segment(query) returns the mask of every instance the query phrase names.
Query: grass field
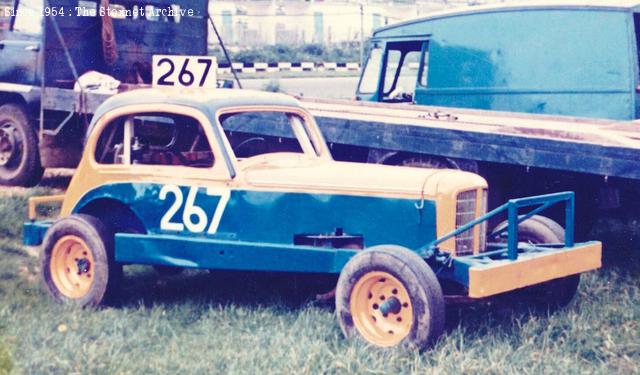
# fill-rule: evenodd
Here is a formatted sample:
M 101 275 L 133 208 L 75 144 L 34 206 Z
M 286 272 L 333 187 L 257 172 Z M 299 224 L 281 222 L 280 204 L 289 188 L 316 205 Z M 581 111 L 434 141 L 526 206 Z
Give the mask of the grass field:
M 0 373 L 69 374 L 114 373 L 120 374 L 179 373 L 269 374 L 340 373 L 384 374 L 393 373 L 467 374 L 630 374 L 640 371 L 640 251 L 626 248 L 624 259 L 612 256 L 604 269 L 584 276 L 577 298 L 564 310 L 551 315 L 531 312 L 525 306 L 479 305 L 448 308 L 447 332 L 434 349 L 421 353 L 406 349 L 380 350 L 342 337 L 331 306 L 318 304 L 282 275 L 217 275 L 195 270 L 169 278 L 160 278 L 149 268 L 138 266 L 126 269 L 126 281 L 118 306 L 95 311 L 78 309 L 52 304 L 41 291 L 37 259 L 29 255 L 20 244 L 21 226 L 26 210 L 25 193 L 0 196 Z

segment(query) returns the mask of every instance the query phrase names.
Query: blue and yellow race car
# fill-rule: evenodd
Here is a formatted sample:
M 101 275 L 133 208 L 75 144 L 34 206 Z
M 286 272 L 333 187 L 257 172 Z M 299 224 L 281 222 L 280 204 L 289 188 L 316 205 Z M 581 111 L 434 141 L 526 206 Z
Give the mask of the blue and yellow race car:
M 525 288 L 547 304 L 565 304 L 575 295 L 580 273 L 600 267 L 602 246 L 599 242 L 573 243 L 573 194 L 569 192 L 511 200 L 487 213 L 487 183 L 481 176 L 461 171 L 335 162 L 312 116 L 293 98 L 279 94 L 237 90 L 175 90 L 143 89 L 116 95 L 101 105 L 90 126 L 83 157 L 65 195 L 32 198 L 29 205 L 30 220 L 24 227 L 24 244 L 42 246 L 42 274 L 46 290 L 56 301 L 96 307 L 116 296 L 124 264 L 210 269 L 339 274 L 335 298 L 337 316 L 344 333 L 383 347 L 405 344 L 425 348 L 444 331 L 445 295 L 456 294 L 475 300 Z M 61 200 L 61 217 L 54 221 L 36 220 L 36 205 Z M 557 223 L 537 213 L 556 203 L 566 205 L 565 230 Z M 499 214 L 508 219 L 488 235 L 486 220 Z

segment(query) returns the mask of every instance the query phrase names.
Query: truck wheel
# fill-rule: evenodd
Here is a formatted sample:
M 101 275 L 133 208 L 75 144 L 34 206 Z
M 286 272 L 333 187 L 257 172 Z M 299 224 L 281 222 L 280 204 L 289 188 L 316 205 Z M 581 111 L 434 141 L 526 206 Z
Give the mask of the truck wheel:
M 404 166 L 422 168 L 445 169 L 455 169 L 474 173 L 478 174 L 478 166 L 476 161 L 460 159 L 426 155 L 418 155 L 401 160 L 400 165 Z
M 518 238 L 520 242 L 530 242 L 534 244 L 551 243 L 560 243 L 564 242 L 565 231 L 563 227 L 553 220 L 547 217 L 539 215 L 535 215 L 524 221 L 518 225 Z M 493 232 L 501 230 L 508 226 L 508 221 L 504 221 L 496 226 Z M 505 236 L 503 240 L 507 240 Z M 506 237 L 506 231 L 504 234 Z
M 421 168 L 446 169 L 456 169 L 454 165 L 445 158 L 432 156 L 433 157 L 423 156 L 416 156 L 401 161 L 400 165 L 403 166 Z
M 82 214 L 78 214 L 63 218 L 54 223 L 45 235 L 41 260 L 41 266 L 45 290 L 57 301 L 63 303 L 71 303 L 83 306 L 96 306 L 106 303 L 112 295 L 122 276 L 122 266 L 115 263 L 113 253 L 113 235 L 100 220 L 92 216 Z
M 5 104 L 0 107 L 0 184 L 7 185 L 33 186 L 39 182 L 43 172 L 39 156 L 38 141 L 36 134 L 29 121 L 28 116 L 24 107 L 16 104 Z
M 368 249 L 357 254 L 346 264 L 339 277 L 336 292 L 336 311 L 341 328 L 346 337 L 359 337 L 372 344 L 381 347 L 389 347 L 399 345 L 406 345 L 423 349 L 434 343 L 443 331 L 445 316 L 444 297 L 439 283 L 434 273 L 424 260 L 414 252 L 402 247 L 390 245 L 380 245 Z
M 533 307 L 545 310 L 554 310 L 568 305 L 575 295 L 579 286 L 580 274 L 576 274 L 565 277 L 548 281 L 544 283 L 524 288 L 516 293 L 519 298 L 524 298 L 527 302 L 531 303 Z M 539 215 L 535 215 L 518 225 L 518 240 L 521 242 L 528 242 L 533 244 L 554 243 L 560 243 L 564 242 L 565 231 L 560 225 L 551 219 Z M 508 225 L 506 221 L 497 226 L 496 231 Z

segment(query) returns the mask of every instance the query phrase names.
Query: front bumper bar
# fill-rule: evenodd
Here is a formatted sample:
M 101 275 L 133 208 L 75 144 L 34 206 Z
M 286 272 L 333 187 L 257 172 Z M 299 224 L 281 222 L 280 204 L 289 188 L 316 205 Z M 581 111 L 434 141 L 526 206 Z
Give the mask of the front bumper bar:
M 461 259 L 454 262 L 457 267 L 468 268 L 468 296 L 474 298 L 482 298 L 541 283 L 551 280 L 596 269 L 601 267 L 601 258 L 602 246 L 600 242 L 594 241 L 592 242 L 580 243 L 570 248 L 547 249 L 540 251 L 529 251 L 519 254 L 518 260 L 493 260 L 483 264 L 481 257 L 473 263 L 466 262 Z
M 434 259 L 439 265 L 438 277 L 451 280 L 466 287 L 470 298 L 482 298 L 592 270 L 601 267 L 602 244 L 596 241 L 581 243 L 574 243 L 574 224 L 575 198 L 573 192 L 562 192 L 550 194 L 513 199 L 493 210 L 445 235 L 417 250 L 426 259 Z M 436 246 L 443 241 L 456 236 L 505 211 L 508 217 L 507 226 L 488 235 L 489 238 L 495 238 L 507 231 L 506 244 L 488 244 L 486 249 L 477 252 L 473 255 L 457 256 L 449 254 L 445 256 Z M 562 243 L 535 244 L 519 242 L 518 237 L 519 224 L 546 209 L 558 203 L 565 203 L 565 234 Z M 519 208 L 535 207 L 524 214 L 520 215 Z

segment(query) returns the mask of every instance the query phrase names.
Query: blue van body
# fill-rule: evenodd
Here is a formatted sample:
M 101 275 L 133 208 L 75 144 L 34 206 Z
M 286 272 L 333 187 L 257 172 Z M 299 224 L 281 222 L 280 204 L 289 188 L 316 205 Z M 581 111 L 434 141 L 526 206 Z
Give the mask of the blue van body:
M 636 89 L 639 85 L 637 31 L 640 25 L 640 1 L 606 1 L 588 5 L 573 3 L 534 4 L 518 3 L 511 5 L 472 7 L 437 14 L 378 29 L 373 35 L 369 60 L 360 80 L 357 96 L 362 100 L 385 102 L 412 102 L 416 104 L 493 110 L 629 120 L 638 118 L 639 107 Z

